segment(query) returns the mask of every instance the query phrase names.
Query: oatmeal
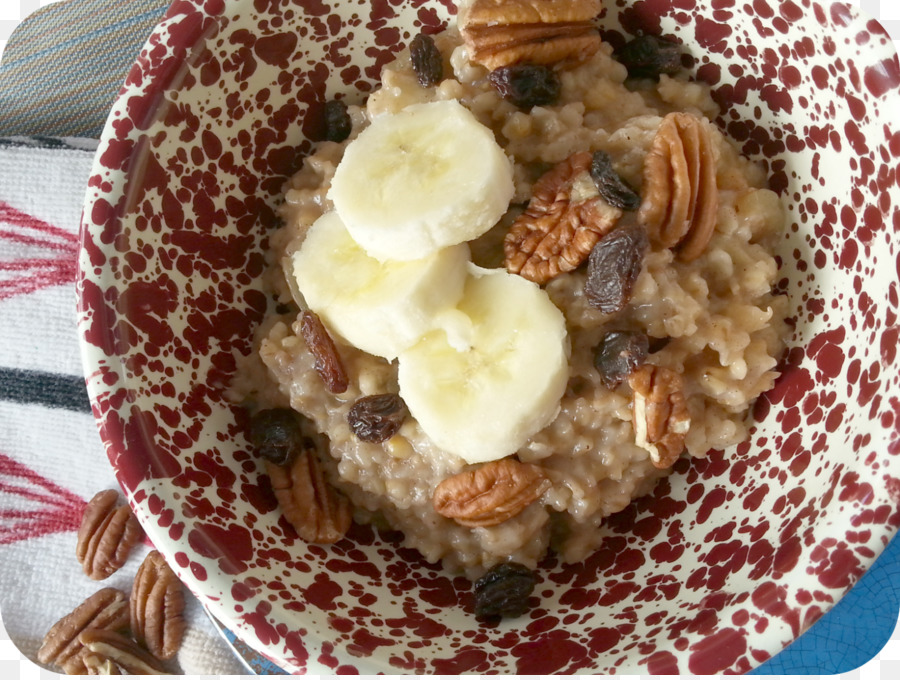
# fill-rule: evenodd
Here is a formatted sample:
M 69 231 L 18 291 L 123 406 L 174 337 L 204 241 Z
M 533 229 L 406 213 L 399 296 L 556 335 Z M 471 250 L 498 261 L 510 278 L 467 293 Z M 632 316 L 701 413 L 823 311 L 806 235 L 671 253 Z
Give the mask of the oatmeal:
M 383 71 L 381 87 L 361 106 L 333 107 L 340 126 L 350 122 L 350 134 L 321 142 L 286 187 L 282 228 L 271 237 L 269 284 L 287 313 L 268 319 L 257 332 L 258 354 L 248 361 L 234 391 L 255 410 L 290 407 L 327 438 L 317 472 L 353 508 L 354 521 L 384 523 L 404 533 L 406 543 L 428 559 L 476 579 L 497 564 L 513 562 L 531 569 L 551 549 L 565 561 L 580 561 L 600 546 L 603 519 L 649 491 L 680 455 L 699 457 L 745 440 L 752 401 L 773 385 L 785 330 L 786 298 L 771 293 L 778 269 L 771 249 L 785 222 L 779 198 L 765 187 L 765 177 L 711 122 L 718 111 L 707 90 L 676 69 L 671 43 L 657 40 L 620 60 L 581 16 L 557 22 L 543 19 L 541 37 L 528 34 L 528 17 L 500 26 L 470 9 L 461 15 L 464 37 L 454 27 L 417 46 Z M 422 309 L 414 319 L 399 303 L 378 314 L 358 311 L 367 330 L 357 342 L 358 327 L 322 317 L 346 375 L 345 390 L 329 390 L 321 376 L 321 360 L 303 338 L 303 318 L 317 293 L 302 278 L 318 265 L 303 256 L 307 234 L 365 250 L 333 200 L 332 184 L 346 151 L 374 122 L 438 102 L 458 102 L 493 138 L 509 162 L 508 190 L 480 235 L 431 249 L 411 230 L 402 278 L 392 278 L 387 297 L 406 286 Z M 541 410 L 540 427 L 494 461 L 490 454 L 501 443 L 468 441 L 463 449 L 485 448 L 467 457 L 443 441 L 466 439 L 461 419 L 446 431 L 416 412 L 414 381 L 443 364 L 416 356 L 414 339 L 441 336 L 452 349 L 480 338 L 469 326 L 480 312 L 459 302 L 476 287 L 500 286 L 499 273 L 527 284 L 528 308 L 544 299 L 559 317 L 563 335 L 544 340 L 538 358 L 548 366 L 545 383 L 532 382 L 534 393 L 553 394 L 553 411 Z M 536 55 L 534 44 L 545 45 L 540 72 L 496 74 Z M 532 321 L 506 319 L 498 309 L 483 313 L 501 326 Z M 391 342 L 369 341 L 373 327 L 383 327 Z M 350 305 L 325 289 L 322 305 Z M 516 408 L 512 392 L 494 405 L 497 410 Z M 496 34 L 504 30 L 516 40 L 499 50 Z M 463 410 L 466 392 L 442 396 Z M 415 269 L 423 258 L 433 258 L 424 274 Z M 373 260 L 373 272 L 386 261 L 382 251 Z M 435 307 L 456 309 L 457 316 L 432 312 Z M 597 15 L 593 1 L 577 10 Z M 337 269 L 330 287 L 344 284 Z M 334 227 L 322 238 L 322 222 Z

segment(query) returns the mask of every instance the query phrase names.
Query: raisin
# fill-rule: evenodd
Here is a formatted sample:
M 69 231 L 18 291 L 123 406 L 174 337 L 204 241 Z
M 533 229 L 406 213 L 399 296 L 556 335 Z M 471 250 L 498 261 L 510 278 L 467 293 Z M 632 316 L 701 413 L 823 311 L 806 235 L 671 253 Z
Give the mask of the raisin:
M 372 443 L 379 443 L 389 439 L 396 434 L 409 414 L 406 404 L 398 394 L 377 394 L 363 397 L 356 401 L 349 411 L 347 417 L 351 431 L 362 441 Z
M 325 128 L 324 139 L 328 141 L 337 142 L 343 142 L 348 138 L 352 130 L 352 122 L 346 105 L 343 101 L 337 100 L 331 100 L 325 104 L 324 111 L 324 124 Z
M 615 55 L 618 61 L 627 67 L 629 77 L 636 78 L 647 78 L 658 80 L 661 74 L 674 75 L 682 69 L 682 53 L 678 44 L 668 40 L 652 35 L 639 35 L 626 43 Z
M 594 349 L 594 366 L 599 373 L 604 384 L 609 389 L 613 389 L 625 380 L 633 372 L 644 363 L 649 352 L 649 339 L 645 334 L 638 332 L 619 331 L 607 333 L 600 342 Z
M 443 58 L 432 37 L 421 32 L 413 40 L 410 45 L 411 61 L 419 83 L 424 87 L 430 87 L 435 85 L 443 79 Z
M 648 236 L 641 226 L 632 223 L 621 226 L 603 237 L 594 247 L 588 259 L 587 279 L 584 286 L 584 291 L 589 304 L 605 314 L 615 313 L 623 309 L 631 297 L 634 285 L 642 269 L 643 258 L 648 246 Z
M 640 196 L 618 174 L 613 167 L 611 158 L 608 153 L 601 151 L 596 151 L 592 158 L 590 174 L 601 196 L 613 207 L 628 211 L 637 210 L 641 204 Z
M 340 394 L 346 391 L 349 385 L 349 381 L 340 356 L 334 343 L 318 316 L 314 313 L 308 310 L 301 315 L 301 333 L 307 345 L 315 360 L 315 369 L 329 391 L 334 394 Z
M 649 338 L 649 353 L 654 354 L 664 349 L 671 341 L 671 337 L 664 337 L 662 338 Z
M 501 96 L 523 110 L 529 110 L 533 107 L 551 105 L 557 101 L 560 93 L 561 83 L 557 74 L 550 68 L 544 65 L 528 64 L 515 64 L 509 66 L 501 67 L 491 72 L 488 77 L 490 82 Z
M 528 609 L 528 599 L 535 586 L 536 578 L 533 572 L 522 564 L 512 562 L 496 565 L 475 582 L 475 613 L 477 618 L 519 617 Z
M 260 411 L 252 416 L 250 424 L 250 441 L 258 455 L 278 465 L 289 465 L 299 453 L 315 445 L 308 434 L 312 430 L 312 422 L 300 413 L 288 408 L 274 408 Z

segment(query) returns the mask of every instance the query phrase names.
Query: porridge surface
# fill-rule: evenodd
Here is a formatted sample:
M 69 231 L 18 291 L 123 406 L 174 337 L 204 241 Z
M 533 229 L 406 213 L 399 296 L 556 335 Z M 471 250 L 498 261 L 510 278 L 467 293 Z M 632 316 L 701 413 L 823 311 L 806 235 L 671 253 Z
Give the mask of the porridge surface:
M 332 206 L 325 195 L 345 147 L 375 116 L 425 102 L 456 98 L 486 125 L 514 161 L 515 194 L 509 213 L 494 229 L 470 244 L 475 263 L 485 267 L 503 267 L 502 239 L 512 221 L 530 199 L 532 184 L 554 165 L 581 151 L 607 151 L 623 179 L 640 191 L 645 158 L 664 114 L 679 110 L 714 119 L 718 111 L 705 86 L 669 75 L 633 90 L 625 87 L 626 68 L 613 59 L 607 43 L 587 63 L 561 72 L 562 88 L 558 105 L 524 112 L 501 98 L 486 80 L 487 70 L 470 62 L 455 30 L 434 37 L 445 59 L 445 79 L 432 89 L 419 86 L 407 53 L 383 72 L 382 88 L 370 95 L 364 107 L 349 106 L 354 129 L 348 142 L 322 142 L 287 186 L 282 210 L 285 226 L 271 237 L 269 285 L 291 312 L 270 319 L 257 330 L 258 354 L 249 358 L 233 390 L 257 409 L 287 405 L 311 418 L 330 441 L 329 480 L 354 503 L 356 521 L 384 522 L 404 532 L 406 544 L 419 550 L 427 559 L 474 578 L 496 563 L 512 560 L 533 568 L 550 548 L 565 561 L 580 561 L 600 545 L 602 518 L 623 509 L 633 498 L 647 493 L 666 471 L 655 468 L 646 449 L 636 446 L 629 385 L 607 390 L 593 364 L 594 349 L 605 332 L 634 329 L 667 343 L 648 357 L 648 363 L 681 373 L 692 424 L 685 440 L 687 454 L 698 458 L 746 439 L 749 409 L 756 397 L 773 386 L 785 331 L 786 298 L 771 294 L 778 270 L 771 250 L 784 222 L 780 199 L 765 187 L 765 176 L 710 123 L 719 199 L 716 229 L 703 255 L 688 263 L 677 260 L 671 250 L 654 248 L 646 254 L 630 303 L 618 314 L 606 315 L 588 305 L 584 294 L 585 268 L 556 277 L 545 287 L 552 301 L 563 311 L 571 344 L 570 377 L 558 416 L 516 453 L 520 461 L 542 466 L 553 485 L 523 512 L 494 527 L 467 528 L 438 514 L 431 505 L 434 488 L 444 479 L 471 467 L 463 460 L 436 447 L 412 418 L 384 444 L 363 443 L 350 432 L 346 414 L 359 396 L 398 391 L 396 364 L 367 354 L 336 340 L 351 383 L 346 393 L 336 396 L 325 391 L 300 331 L 290 272 L 281 267 L 301 245 L 306 230 Z

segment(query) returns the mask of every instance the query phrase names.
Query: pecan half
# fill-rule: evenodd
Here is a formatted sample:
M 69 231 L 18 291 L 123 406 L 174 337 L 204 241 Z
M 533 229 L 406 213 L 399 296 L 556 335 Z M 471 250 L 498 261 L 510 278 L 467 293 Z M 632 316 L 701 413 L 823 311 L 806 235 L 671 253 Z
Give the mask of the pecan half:
M 328 483 L 314 449 L 306 449 L 297 456 L 289 468 L 266 462 L 266 469 L 271 481 L 274 492 L 284 516 L 293 526 L 301 538 L 311 543 L 335 543 L 347 533 L 352 521 L 352 507 L 348 499 Z
M 532 188 L 532 197 L 527 208 L 513 223 L 504 240 L 505 267 L 511 272 L 542 285 L 560 274 L 574 270 L 585 261 L 600 238 L 612 230 L 622 215 L 622 211 L 609 205 L 600 195 L 590 173 L 592 158 L 591 152 L 578 152 L 553 168 L 539 179 Z
M 88 675 L 122 675 L 121 669 L 109 659 L 96 654 L 92 652 L 87 652 L 83 657 L 84 664 Z
M 523 463 L 513 458 L 505 458 L 483 464 L 477 468 L 453 476 L 441 482 L 435 489 L 433 496 L 433 506 L 440 515 L 454 520 L 460 525 L 470 527 L 484 527 L 497 525 L 517 515 L 538 498 L 552 485 L 541 466 Z
M 333 340 L 321 320 L 314 312 L 307 310 L 302 313 L 300 321 L 300 332 L 315 360 L 315 369 L 329 391 L 334 394 L 341 394 L 348 389 L 349 381 L 340 355 Z
M 119 494 L 116 490 L 106 490 L 98 493 L 87 503 L 78 533 L 76 545 L 76 556 L 86 575 L 95 580 L 102 580 L 109 577 L 124 565 L 132 549 L 142 538 L 143 532 L 137 520 L 127 505 L 118 506 Z
M 681 375 L 669 369 L 646 364 L 635 371 L 627 378 L 633 390 L 633 422 L 636 444 L 649 452 L 654 466 L 660 469 L 669 468 L 675 463 L 684 449 L 685 438 L 690 428 L 691 420 L 684 395 Z
M 159 552 L 154 550 L 147 555 L 136 574 L 130 600 L 130 614 L 132 630 L 136 640 L 142 643 L 156 657 L 163 661 L 174 657 L 181 645 L 186 625 L 183 613 L 185 605 L 184 597 L 180 581 Z
M 93 594 L 72 611 L 53 625 L 45 636 L 41 646 L 37 653 L 37 659 L 42 664 L 59 666 L 68 675 L 87 673 L 83 658 L 84 648 L 78 637 L 83 631 L 95 629 L 119 631 L 129 628 L 128 598 L 122 591 L 112 588 L 104 588 Z
M 683 262 L 693 260 L 705 250 L 715 228 L 718 208 L 718 193 L 716 181 L 717 164 L 707 123 L 696 116 L 686 113 L 671 113 L 663 119 L 645 160 L 643 200 L 638 216 L 654 240 L 665 247 L 675 249 Z
M 584 61 L 600 48 L 600 36 L 592 21 L 601 11 L 601 0 L 574 0 L 568 3 L 555 0 L 474 0 L 459 21 L 460 31 L 467 48 L 470 60 L 491 70 L 521 62 L 547 64 Z
M 110 665 L 118 668 L 122 674 L 133 675 L 171 675 L 165 669 L 160 661 L 143 649 L 133 640 L 113 631 L 92 629 L 82 632 L 78 638 L 83 647 L 99 659 L 101 663 L 108 661 Z

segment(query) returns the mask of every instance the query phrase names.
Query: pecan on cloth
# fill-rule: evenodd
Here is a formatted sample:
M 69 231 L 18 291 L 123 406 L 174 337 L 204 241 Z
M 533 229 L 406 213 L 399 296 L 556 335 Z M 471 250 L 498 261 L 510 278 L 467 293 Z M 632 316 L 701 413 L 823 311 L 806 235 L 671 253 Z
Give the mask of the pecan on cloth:
M 148 554 L 139 568 L 134 581 L 130 602 L 131 625 L 135 636 L 157 659 L 166 660 L 173 658 L 180 648 L 186 626 L 183 614 L 185 605 L 181 582 L 157 550 Z
M 103 588 L 92 595 L 52 626 L 44 638 L 36 658 L 40 663 L 59 667 L 68 675 L 88 674 L 84 659 L 87 650 L 79 639 L 80 634 L 88 630 L 97 630 L 120 631 L 128 629 L 129 625 L 128 597 L 120 590 L 112 588 Z
M 97 493 L 88 503 L 84 511 L 76 542 L 76 556 L 86 575 L 95 580 L 104 580 L 120 569 L 125 563 L 134 546 L 143 538 L 143 531 L 128 505 L 118 505 L 120 494 L 115 490 L 110 489 Z

